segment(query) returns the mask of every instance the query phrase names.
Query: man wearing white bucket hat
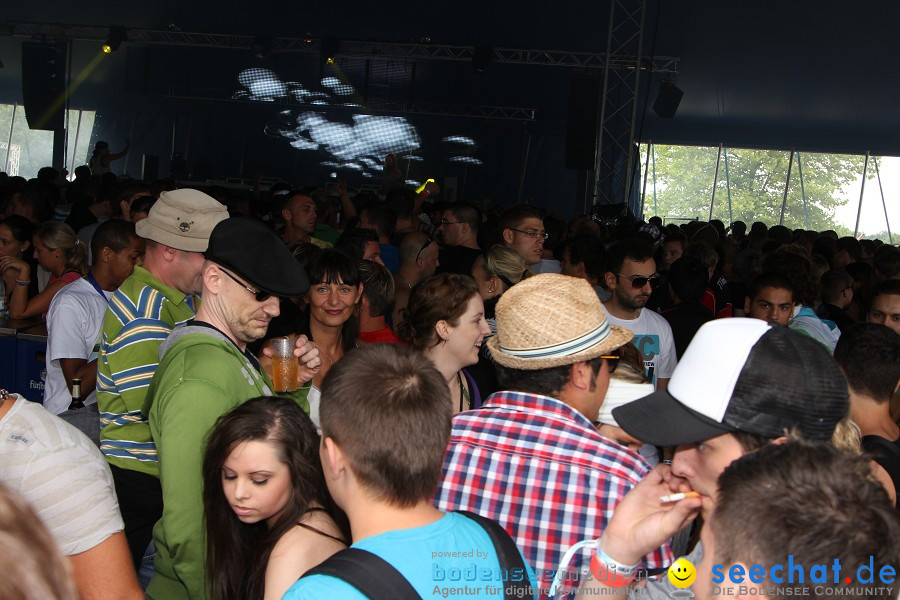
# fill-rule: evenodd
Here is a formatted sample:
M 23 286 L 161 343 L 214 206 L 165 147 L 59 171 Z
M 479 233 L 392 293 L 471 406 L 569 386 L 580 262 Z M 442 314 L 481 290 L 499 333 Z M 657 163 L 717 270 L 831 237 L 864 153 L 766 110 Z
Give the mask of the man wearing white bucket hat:
M 434 501 L 440 510 L 468 510 L 497 521 L 512 535 L 543 586 L 540 597 L 546 597 L 549 584 L 567 548 L 602 532 L 617 503 L 650 469 L 639 456 L 600 436 L 593 424 L 608 388 L 609 374 L 618 362 L 620 347 L 632 338 L 632 331 L 611 325 L 595 292 L 586 280 L 555 274 L 541 274 L 513 286 L 502 297 L 496 308 L 497 336 L 486 342 L 497 365 L 502 391 L 489 397 L 482 409 L 455 415 L 442 480 Z M 645 556 L 646 568 L 660 568 L 672 558 L 667 544 Z M 588 555 L 578 555 L 572 563 L 576 570 L 587 565 Z

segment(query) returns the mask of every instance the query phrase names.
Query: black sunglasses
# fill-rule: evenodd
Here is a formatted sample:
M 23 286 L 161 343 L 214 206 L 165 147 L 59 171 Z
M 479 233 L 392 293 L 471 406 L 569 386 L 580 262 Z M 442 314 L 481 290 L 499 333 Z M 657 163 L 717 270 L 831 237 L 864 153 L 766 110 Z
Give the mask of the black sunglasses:
M 260 290 L 255 290 L 242 282 L 233 275 L 223 268 L 219 267 L 222 272 L 223 272 L 236 283 L 252 294 L 253 294 L 257 302 L 264 302 L 274 295 L 273 294 Z
M 607 363 L 608 369 L 608 373 L 612 373 L 615 371 L 621 357 L 618 355 L 602 355 L 598 358 L 604 359 Z
M 622 277 L 630 281 L 633 289 L 640 289 L 647 285 L 648 281 L 650 283 L 651 289 L 655 289 L 659 284 L 661 280 L 661 276 L 657 274 L 650 276 L 640 276 L 636 275 L 626 276 L 617 272 L 617 276 Z
M 421 254 L 428 246 L 434 242 L 434 241 L 433 237 L 429 236 L 427 240 L 417 254 L 415 259 L 417 262 Z

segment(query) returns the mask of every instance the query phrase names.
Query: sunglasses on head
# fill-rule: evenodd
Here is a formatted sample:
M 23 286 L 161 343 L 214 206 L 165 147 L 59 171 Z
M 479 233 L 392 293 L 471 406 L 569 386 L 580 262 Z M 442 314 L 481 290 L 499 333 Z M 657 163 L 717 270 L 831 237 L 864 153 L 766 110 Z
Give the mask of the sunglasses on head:
M 602 355 L 598 357 L 603 359 L 607 362 L 608 372 L 610 374 L 614 372 L 618 364 L 621 357 L 618 355 Z
M 428 246 L 434 242 L 434 241 L 433 237 L 429 236 L 425 243 L 419 251 L 416 256 L 416 261 L 418 260 L 421 254 Z
M 255 290 L 242 282 L 233 275 L 223 268 L 219 267 L 222 272 L 223 272 L 236 283 L 252 294 L 253 294 L 257 302 L 264 302 L 274 295 L 273 294 L 260 290 Z
M 637 276 L 639 275 L 626 276 L 617 272 L 617 276 L 621 277 L 630 281 L 633 289 L 642 289 L 649 282 L 652 289 L 655 289 L 659 284 L 661 280 L 661 276 L 657 274 L 650 276 Z

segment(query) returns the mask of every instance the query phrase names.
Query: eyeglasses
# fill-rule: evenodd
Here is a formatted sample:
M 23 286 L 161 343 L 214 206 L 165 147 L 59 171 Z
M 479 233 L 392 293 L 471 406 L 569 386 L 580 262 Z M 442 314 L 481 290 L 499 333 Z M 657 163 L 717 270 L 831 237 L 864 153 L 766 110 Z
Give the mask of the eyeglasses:
M 607 362 L 608 372 L 610 374 L 615 371 L 621 357 L 622 356 L 616 355 L 602 355 L 598 357 L 603 359 Z
M 626 276 L 620 273 L 616 273 L 618 277 L 622 277 L 629 280 L 633 289 L 640 289 L 647 285 L 648 281 L 650 283 L 651 289 L 655 289 L 661 281 L 661 276 L 657 274 L 650 276 L 640 276 L 638 275 Z
M 236 283 L 252 294 L 257 302 L 263 302 L 269 299 L 274 294 L 260 290 L 255 290 L 242 282 L 233 275 L 223 268 L 219 267 L 219 269 L 223 272 Z
M 452 222 L 445 219 L 442 219 L 440 223 L 442 225 L 446 225 L 459 224 L 462 222 Z
M 549 234 L 546 232 L 526 230 L 522 230 L 514 228 L 509 228 L 513 231 L 521 233 L 530 237 L 533 239 L 541 239 L 545 240 L 549 238 Z
M 428 246 L 434 242 L 433 238 L 429 236 L 427 240 L 420 250 L 419 251 L 416 256 L 416 260 L 417 262 L 421 254 Z

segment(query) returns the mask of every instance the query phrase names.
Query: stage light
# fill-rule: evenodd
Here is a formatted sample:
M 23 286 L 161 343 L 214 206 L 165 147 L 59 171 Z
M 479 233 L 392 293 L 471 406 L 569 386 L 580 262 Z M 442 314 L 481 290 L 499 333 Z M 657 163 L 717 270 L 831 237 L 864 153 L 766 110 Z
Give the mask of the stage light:
M 334 64 L 335 58 L 338 53 L 340 48 L 340 44 L 338 39 L 333 37 L 329 37 L 321 40 L 320 45 L 320 57 L 324 60 L 325 64 L 331 65 Z
M 127 40 L 127 34 L 124 27 L 114 27 L 110 27 L 108 38 L 102 46 L 102 49 L 104 53 L 108 54 L 117 50 L 121 46 L 122 42 Z

